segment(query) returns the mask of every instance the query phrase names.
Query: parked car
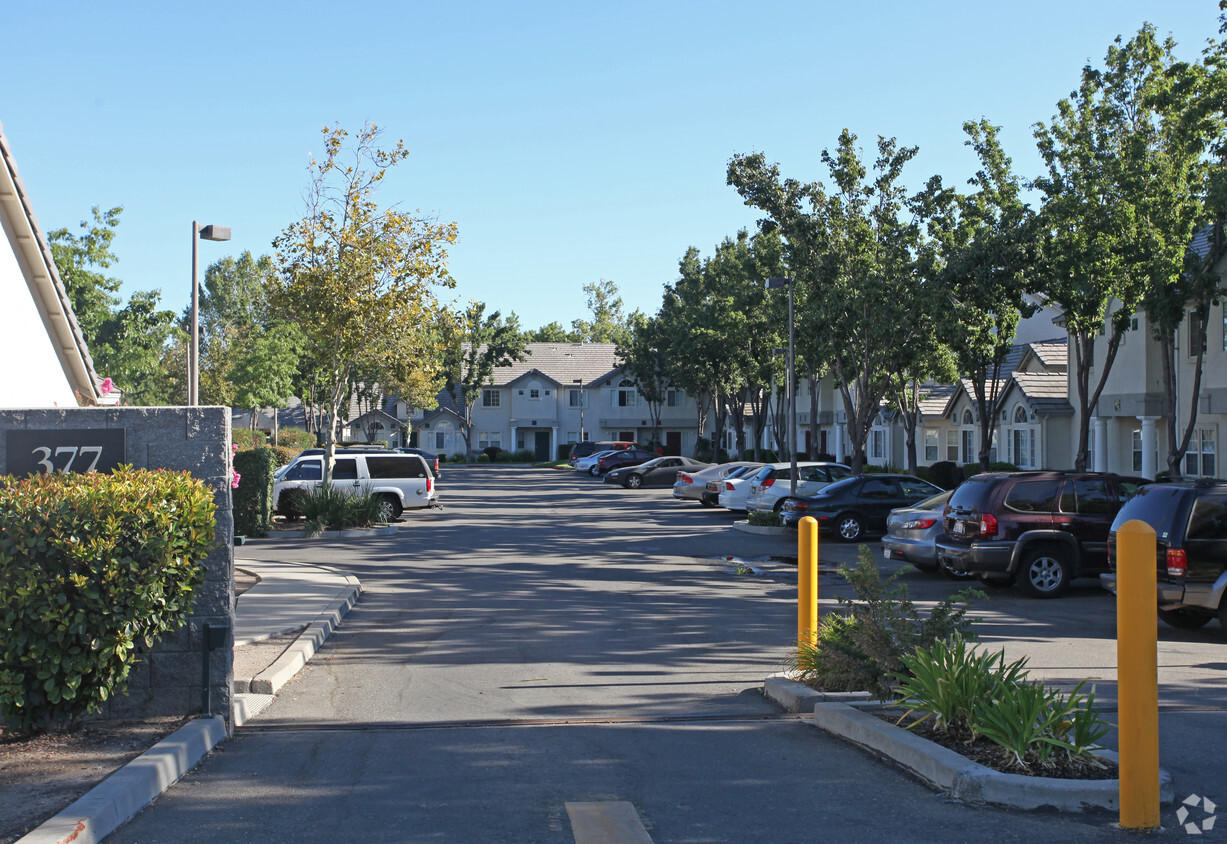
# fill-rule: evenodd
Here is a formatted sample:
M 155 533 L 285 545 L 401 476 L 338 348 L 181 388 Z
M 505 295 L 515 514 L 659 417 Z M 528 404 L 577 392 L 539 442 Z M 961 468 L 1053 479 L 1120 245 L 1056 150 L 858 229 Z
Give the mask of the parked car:
M 744 461 L 734 461 L 726 463 L 712 465 L 697 471 L 683 471 L 679 473 L 673 488 L 673 497 L 680 500 L 690 500 L 699 501 L 705 506 L 715 506 L 715 495 L 709 498 L 706 493 L 710 484 L 720 480 L 736 470 L 751 467 L 759 468 L 763 464 Z
M 686 469 L 696 472 L 710 465 L 688 457 L 678 456 L 660 456 L 634 466 L 626 466 L 611 470 L 604 477 L 605 483 L 616 483 L 628 488 L 639 488 L 643 486 L 665 486 L 674 484 L 681 472 Z
M 940 568 L 936 552 L 935 541 L 942 529 L 942 517 L 944 508 L 952 493 L 945 491 L 925 499 L 911 506 L 891 510 L 887 517 L 886 533 L 880 541 L 884 560 L 905 560 L 921 571 L 934 572 Z
M 1158 617 L 1168 625 L 1183 629 L 1198 629 L 1216 617 L 1227 630 L 1227 602 L 1223 599 L 1227 588 L 1227 483 L 1219 481 L 1190 481 L 1152 484 L 1142 488 L 1119 510 L 1111 526 L 1108 542 L 1110 572 L 1101 575 L 1101 580 L 1110 591 L 1116 592 L 1117 531 L 1128 521 L 1138 519 L 1150 525 L 1156 532 L 1156 552 Z
M 1074 577 L 1096 575 L 1107 570 L 1107 547 L 1109 530 L 1118 511 L 1148 480 L 1111 474 L 1043 471 L 1006 473 L 993 472 L 974 475 L 957 488 L 946 505 L 942 532 L 935 543 L 940 561 L 954 571 L 975 573 L 988 582 L 1003 586 L 1016 582 L 1033 597 L 1050 598 L 1063 594 Z
M 596 452 L 584 457 L 579 458 L 573 465 L 576 470 L 595 476 L 598 472 L 596 470 L 596 466 L 601 457 L 614 453 L 612 450 L 605 450 Z
M 400 453 L 415 454 L 424 458 L 437 480 L 440 476 L 439 458 L 437 454 L 415 447 L 401 447 L 394 450 Z
M 614 450 L 620 450 L 637 447 L 633 441 L 583 441 L 574 444 L 569 452 L 568 461 L 574 466 L 580 458 L 588 457 L 598 452 Z
M 791 490 L 792 468 L 790 463 L 773 463 L 762 467 L 751 479 L 746 501 L 746 512 L 779 512 L 784 498 L 794 494 Z M 843 464 L 824 462 L 799 462 L 797 466 L 797 481 L 796 498 L 812 495 L 834 481 L 849 477 L 852 473 L 851 468 Z
M 608 452 L 599 458 L 593 468 L 588 471 L 594 476 L 602 475 L 617 468 L 631 466 L 636 466 L 651 460 L 655 455 L 649 452 L 638 449 L 626 449 Z
M 720 502 L 720 496 L 729 490 L 725 482 L 749 477 L 759 468 L 761 468 L 761 464 L 752 464 L 734 469 L 721 479 L 708 481 L 705 485 L 701 500 L 704 506 L 723 506 Z
M 720 486 L 716 502 L 722 507 L 735 512 L 745 512 L 750 480 L 758 471 L 748 467 L 745 471 L 736 471 L 731 473 L 719 482 Z
M 386 520 L 397 519 L 405 509 L 420 509 L 438 505 L 438 488 L 434 476 L 424 458 L 418 455 L 392 453 L 346 452 L 335 458 L 332 480 L 333 488 L 349 494 L 367 493 L 379 496 L 381 513 Z M 274 484 L 273 498 L 277 513 L 288 516 L 298 515 L 294 499 L 321 487 L 323 475 L 323 455 L 301 455 L 288 465 L 287 470 Z
M 829 484 L 813 496 L 785 498 L 780 511 L 783 525 L 795 527 L 804 516 L 816 518 L 820 532 L 831 532 L 844 541 L 856 541 L 863 538 L 867 531 L 885 531 L 887 518 L 891 510 L 911 505 L 941 492 L 940 488 L 912 475 L 876 474 L 855 475 Z

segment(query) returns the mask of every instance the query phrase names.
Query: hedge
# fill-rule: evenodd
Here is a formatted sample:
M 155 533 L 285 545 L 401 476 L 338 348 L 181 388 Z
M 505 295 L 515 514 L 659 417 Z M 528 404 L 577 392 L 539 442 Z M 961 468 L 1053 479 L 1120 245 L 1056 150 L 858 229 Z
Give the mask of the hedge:
M 204 578 L 203 560 L 215 545 L 216 515 L 212 490 L 185 472 L 139 470 L 124 466 L 109 474 L 52 474 L 26 478 L 0 477 L 0 718 L 19 731 L 56 730 L 70 726 L 82 715 L 97 711 L 107 699 L 123 692 L 139 654 L 163 634 L 181 628 L 192 610 L 194 589 Z
M 258 448 L 234 454 L 234 468 L 241 478 L 239 484 L 233 491 L 232 503 L 236 534 L 254 537 L 264 537 L 268 535 L 272 517 L 274 472 L 279 464 L 278 455 L 272 448 Z

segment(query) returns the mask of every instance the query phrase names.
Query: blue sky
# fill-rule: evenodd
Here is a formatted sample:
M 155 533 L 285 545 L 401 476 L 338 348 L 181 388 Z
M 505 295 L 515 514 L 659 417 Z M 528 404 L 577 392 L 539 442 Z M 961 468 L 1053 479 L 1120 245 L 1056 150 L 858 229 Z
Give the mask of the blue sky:
M 273 237 L 301 214 L 309 154 L 321 152 L 320 128 L 335 123 L 352 130 L 369 120 L 384 128 L 387 142 L 403 139 L 411 155 L 384 184 L 381 201 L 458 223 L 460 238 L 449 254 L 457 287 L 446 298 L 484 300 L 490 309 L 518 313 L 524 328 L 587 317 L 582 285 L 608 278 L 617 285 L 627 308 L 655 312 L 687 246 L 709 255 L 717 243 L 758 218 L 725 183 L 725 164 L 734 153 L 761 151 L 788 176 L 808 181 L 825 178 L 819 155 L 848 126 L 871 156 L 879 133 L 920 148 L 903 181 L 917 190 L 932 173 L 962 184 L 975 166 L 961 133 L 962 122 L 985 117 L 1002 126 L 1005 147 L 1024 176 L 1041 170 L 1030 128 L 1075 87 L 1084 62 L 1099 63 L 1115 35 L 1133 35 L 1145 20 L 1176 39 L 1180 56 L 1193 59 L 1218 30 L 1215 0 L 1035 0 L 1025 3 L 941 2 L 831 2 L 388 3 L 353 12 L 340 3 L 254 1 L 246 3 L 20 3 L 5 11 L 0 118 L 44 230 L 77 226 L 93 205 L 126 207 L 114 246 L 125 293 L 158 288 L 167 306 L 180 311 L 190 299 L 191 222 L 231 226 L 231 243 L 201 243 L 201 267 L 229 253 L 271 253 Z

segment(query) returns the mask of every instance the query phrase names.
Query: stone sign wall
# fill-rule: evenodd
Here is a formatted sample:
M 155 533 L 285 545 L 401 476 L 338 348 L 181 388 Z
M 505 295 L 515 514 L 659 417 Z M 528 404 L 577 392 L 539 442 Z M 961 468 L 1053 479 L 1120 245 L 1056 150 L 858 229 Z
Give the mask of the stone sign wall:
M 201 712 L 204 701 L 203 666 L 206 625 L 213 628 L 214 649 L 209 656 L 209 702 L 213 714 L 221 714 L 232 731 L 233 635 L 233 522 L 230 485 L 231 453 L 230 410 L 224 407 L 159 407 L 155 408 L 99 407 L 43 410 L 0 410 L 0 474 L 31 471 L 29 461 L 58 471 L 105 470 L 121 463 L 144 469 L 186 470 L 213 489 L 217 510 L 216 547 L 205 560 L 206 577 L 198 588 L 195 608 L 184 628 L 165 637 L 133 668 L 126 695 L 111 701 L 106 715 L 113 717 L 140 717 L 146 715 L 187 715 Z M 22 447 L 9 450 L 9 439 Z

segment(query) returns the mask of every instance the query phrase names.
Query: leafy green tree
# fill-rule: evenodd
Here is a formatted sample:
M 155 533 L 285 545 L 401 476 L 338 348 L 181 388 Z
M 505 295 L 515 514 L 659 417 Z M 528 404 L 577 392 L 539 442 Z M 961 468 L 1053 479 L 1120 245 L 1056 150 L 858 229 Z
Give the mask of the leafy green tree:
M 919 197 L 931 239 L 921 254 L 922 271 L 931 286 L 929 294 L 941 302 L 932 331 L 944 341 L 954 359 L 955 373 L 970 380 L 979 423 L 979 459 L 982 469 L 987 470 L 1009 372 L 1002 372 L 1021 318 L 1030 316 L 1037 310 L 1026 294 L 1026 273 L 1034 262 L 1032 241 L 1034 215 L 1022 199 L 1020 179 L 1015 175 L 998 139 L 1000 128 L 985 120 L 964 123 L 963 129 L 981 165 L 968 184 L 974 189 L 967 195 L 943 188 L 935 176 Z
M 917 152 L 917 147 L 899 147 L 895 139 L 880 138 L 872 175 L 861 160 L 854 134 L 844 129 L 834 152 L 825 149 L 822 156 L 834 184 L 829 192 L 820 182 L 806 184 L 780 178 L 778 165 L 768 165 L 763 154 L 737 155 L 729 163 L 728 180 L 747 204 L 768 214 L 767 228 L 778 229 L 784 241 L 786 260 L 805 299 L 798 309 L 798 333 L 807 334 L 809 355 L 830 363 L 843 402 L 852 449 L 851 466 L 858 472 L 864 464 L 864 445 L 900 360 L 910 359 L 915 315 L 907 310 L 916 300 L 899 294 L 903 285 L 915 283 L 915 258 L 920 236 L 918 222 L 905 214 L 911 208 L 900 181 L 903 168 Z
M 518 319 L 514 314 L 504 320 L 498 310 L 485 317 L 485 303 L 471 302 L 466 310 L 443 320 L 447 339 L 444 355 L 445 388 L 458 408 L 462 411 L 464 424 L 463 433 L 466 445 L 466 457 L 472 457 L 472 442 L 473 410 L 484 386 L 490 383 L 495 368 L 504 367 L 526 359 L 525 339 L 519 328 Z
M 1063 310 L 1066 329 L 1072 341 L 1076 409 L 1079 422 L 1075 468 L 1082 471 L 1087 466 L 1090 421 L 1134 313 L 1153 286 L 1154 278 L 1179 274 L 1191 229 L 1179 219 L 1188 215 L 1180 198 L 1179 176 L 1162 147 L 1160 101 L 1152 95 L 1174 63 L 1172 41 L 1159 42 L 1148 24 L 1126 45 L 1118 38 L 1108 51 L 1103 69 L 1085 66 L 1079 89 L 1058 103 L 1052 125 L 1038 124 L 1034 133 L 1048 172 L 1033 183 L 1045 195 L 1039 218 L 1039 260 L 1036 277 L 1040 291 Z M 1167 245 L 1162 241 L 1180 229 L 1186 235 Z M 1096 339 L 1107 328 L 1103 352 L 1098 355 Z M 1098 372 L 1098 381 L 1092 384 L 1092 367 Z
M 1149 231 L 1151 285 L 1143 304 L 1149 326 L 1161 351 L 1168 475 L 1181 477 L 1184 457 L 1197 424 L 1205 357 L 1205 332 L 1212 304 L 1222 299 L 1225 283 L 1215 268 L 1227 252 L 1223 229 L 1227 222 L 1227 207 L 1217 186 L 1223 178 L 1223 135 L 1227 106 L 1227 69 L 1224 65 L 1225 41 L 1207 47 L 1205 64 L 1171 61 L 1170 42 L 1157 45 L 1152 32 L 1145 28 L 1122 50 L 1153 55 L 1164 72 L 1150 72 L 1142 99 L 1153 109 L 1151 125 L 1147 126 L 1149 163 L 1155 174 L 1153 191 L 1143 206 L 1143 227 Z M 1177 341 L 1184 320 L 1191 318 L 1199 343 L 1187 350 L 1194 358 L 1189 404 L 1183 429 L 1178 426 Z M 1197 228 L 1206 228 L 1205 253 L 1186 248 Z
M 572 322 L 572 336 L 578 336 L 573 342 L 608 343 L 626 342 L 629 327 L 627 318 L 623 313 L 623 304 L 616 285 L 613 281 L 603 279 L 598 282 L 586 284 L 583 288 L 587 296 L 587 305 L 592 315 L 591 321 L 577 319 Z
M 666 356 L 668 345 L 663 334 L 663 326 L 660 320 L 636 311 L 630 315 L 626 342 L 617 346 L 616 351 L 618 363 L 635 382 L 638 395 L 645 400 L 654 432 L 653 442 L 660 443 L 661 416 L 669 385 L 668 362 Z
M 125 305 L 118 293 L 122 282 L 103 273 L 118 260 L 110 250 L 123 207 L 115 207 L 104 213 L 96 205 L 92 210 L 93 222 L 80 223 L 83 234 L 75 235 L 65 227 L 49 233 L 50 248 L 97 371 L 110 378 L 122 392 L 126 403 L 136 405 L 164 404 L 173 397 L 170 386 L 162 376 L 162 351 L 174 333 L 175 313 L 160 308 L 160 291 L 142 291 L 134 293 Z
M 572 343 L 584 342 L 582 336 L 576 331 L 568 332 L 558 321 L 553 321 L 537 329 L 525 332 L 525 341 L 532 343 L 539 342 Z
M 387 391 L 412 396 L 437 388 L 443 361 L 435 323 L 439 308 L 434 288 L 455 286 L 446 269 L 446 245 L 455 242 L 456 226 L 376 204 L 376 192 L 389 170 L 409 155 L 400 141 L 391 149 L 378 148 L 379 129 L 367 122 L 355 136 L 351 150 L 344 147 L 349 133 L 338 127 L 323 129 L 324 158 L 311 161 L 305 216 L 285 229 L 274 242 L 281 274 L 269 287 L 271 305 L 283 320 L 297 324 L 304 339 L 303 354 L 322 375 L 323 404 L 327 412 L 325 435 L 325 486 L 330 485 L 341 408 L 356 372 L 375 375 Z

